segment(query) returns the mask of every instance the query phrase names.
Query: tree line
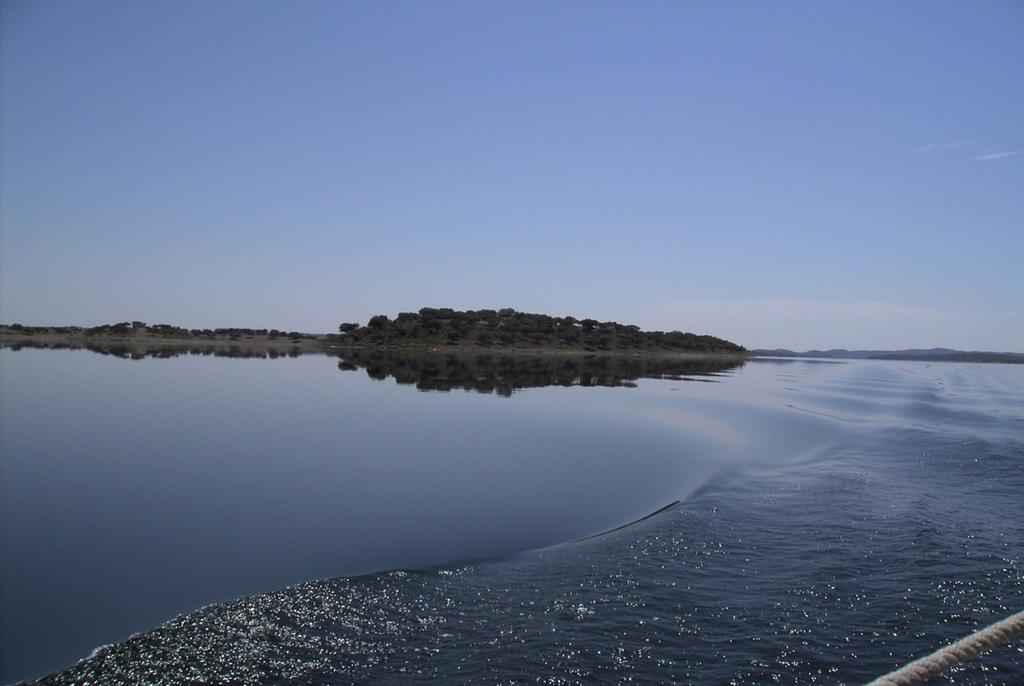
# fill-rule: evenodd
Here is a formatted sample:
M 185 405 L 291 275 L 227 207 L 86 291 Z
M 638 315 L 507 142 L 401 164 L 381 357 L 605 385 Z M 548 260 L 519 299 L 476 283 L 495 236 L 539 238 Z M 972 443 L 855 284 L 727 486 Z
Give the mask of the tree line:
M 18 323 L 11 324 L 4 327 L 17 334 L 29 336 L 47 334 L 98 336 L 126 336 L 146 334 L 169 338 L 225 338 L 238 339 L 244 337 L 262 336 L 272 338 L 282 338 L 301 339 L 318 337 L 313 334 L 264 328 L 260 329 L 234 327 L 230 328 L 219 328 L 189 329 L 166 324 L 149 324 L 139 321 L 113 323 L 91 327 L 63 326 L 59 327 L 37 326 L 25 326 Z
M 511 308 L 458 311 L 451 308 L 435 308 L 425 307 L 416 312 L 401 312 L 394 319 L 382 314 L 371 317 L 365 325 L 349 322 L 340 324 L 338 338 L 342 344 L 357 346 L 450 345 L 492 347 L 511 347 L 577 349 L 590 352 L 641 351 L 745 352 L 744 347 L 714 336 L 675 331 L 643 331 L 638 326 L 609 321 L 519 312 Z

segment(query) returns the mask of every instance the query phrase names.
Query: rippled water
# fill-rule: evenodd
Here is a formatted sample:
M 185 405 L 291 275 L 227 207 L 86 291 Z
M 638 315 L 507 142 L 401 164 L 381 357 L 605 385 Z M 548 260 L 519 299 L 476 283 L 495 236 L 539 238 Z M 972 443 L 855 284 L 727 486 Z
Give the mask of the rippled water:
M 269 361 L 196 358 L 127 361 L 78 352 L 3 352 L 4 679 L 23 678 L 68 665 L 100 644 L 115 642 L 184 612 L 156 629 L 106 648 L 49 680 L 60 683 L 334 683 L 444 680 L 459 683 L 861 683 L 1024 606 L 1024 371 L 1016 366 L 885 362 L 753 361 L 732 369 L 652 370 L 584 386 L 510 382 L 511 397 L 454 391 L 421 393 L 394 383 L 395 369 L 316 357 Z M 1017 683 L 1024 672 L 1024 653 L 1019 642 L 955 671 L 955 683 Z M 488 370 L 431 364 L 426 388 L 480 386 Z M 677 506 L 625 529 L 579 541 L 676 501 Z M 338 577 L 394 567 L 407 570 Z

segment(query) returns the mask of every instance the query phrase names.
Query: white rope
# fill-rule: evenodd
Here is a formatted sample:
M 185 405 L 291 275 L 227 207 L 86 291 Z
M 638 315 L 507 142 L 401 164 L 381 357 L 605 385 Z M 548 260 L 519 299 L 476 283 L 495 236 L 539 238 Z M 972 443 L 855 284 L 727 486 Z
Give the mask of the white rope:
M 1018 636 L 1024 634 L 1024 610 L 974 633 L 965 638 L 871 682 L 868 686 L 916 686 L 942 674 L 952 666 L 975 657 L 986 650 L 1006 643 Z

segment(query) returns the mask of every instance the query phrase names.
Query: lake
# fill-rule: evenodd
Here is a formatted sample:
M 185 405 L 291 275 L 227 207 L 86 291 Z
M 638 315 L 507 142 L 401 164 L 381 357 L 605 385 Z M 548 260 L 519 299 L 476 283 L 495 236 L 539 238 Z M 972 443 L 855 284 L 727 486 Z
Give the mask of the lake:
M 860 683 L 1024 607 L 1024 366 L 872 361 L 755 360 L 647 360 L 635 358 L 371 353 L 263 358 L 202 355 L 103 355 L 85 350 L 0 350 L 0 487 L 2 523 L 0 682 L 49 676 L 49 683 L 349 682 L 572 683 L 637 681 L 671 683 Z M 956 669 L 957 683 L 1001 683 L 1024 672 L 1024 653 L 1018 644 Z

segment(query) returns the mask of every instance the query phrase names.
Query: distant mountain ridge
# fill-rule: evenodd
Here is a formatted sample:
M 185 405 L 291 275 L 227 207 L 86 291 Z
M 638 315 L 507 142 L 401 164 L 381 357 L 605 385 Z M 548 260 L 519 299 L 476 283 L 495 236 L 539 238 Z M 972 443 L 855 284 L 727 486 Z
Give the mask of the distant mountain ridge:
M 965 351 L 938 347 L 925 349 L 879 350 L 851 350 L 845 349 L 813 350 L 798 352 L 786 349 L 755 349 L 750 351 L 751 355 L 758 356 L 804 358 L 902 360 L 965 362 L 1011 363 L 1024 364 L 1024 353 L 977 351 Z

